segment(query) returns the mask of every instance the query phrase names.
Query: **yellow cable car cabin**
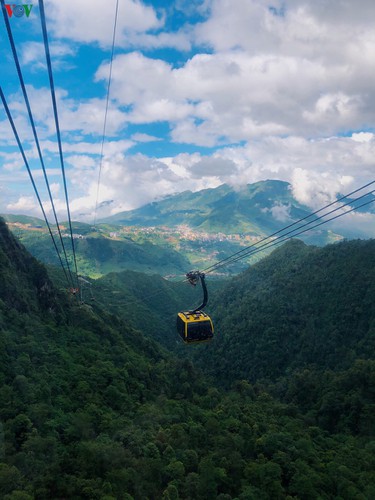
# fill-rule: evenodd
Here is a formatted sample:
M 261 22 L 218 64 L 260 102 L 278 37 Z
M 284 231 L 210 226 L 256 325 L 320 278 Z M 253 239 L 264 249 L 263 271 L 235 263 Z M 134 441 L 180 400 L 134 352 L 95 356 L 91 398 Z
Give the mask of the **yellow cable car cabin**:
M 204 294 L 203 303 L 197 308 L 191 311 L 179 312 L 177 316 L 177 330 L 183 341 L 187 343 L 207 342 L 213 338 L 214 330 L 211 318 L 204 312 L 202 310 L 208 302 L 208 294 L 205 282 L 205 275 L 198 271 L 186 273 L 188 281 L 195 286 L 200 279 Z
M 177 330 L 182 339 L 185 343 L 202 342 L 212 340 L 214 331 L 212 320 L 205 312 L 199 311 L 188 311 L 186 312 L 179 312 L 177 316 Z

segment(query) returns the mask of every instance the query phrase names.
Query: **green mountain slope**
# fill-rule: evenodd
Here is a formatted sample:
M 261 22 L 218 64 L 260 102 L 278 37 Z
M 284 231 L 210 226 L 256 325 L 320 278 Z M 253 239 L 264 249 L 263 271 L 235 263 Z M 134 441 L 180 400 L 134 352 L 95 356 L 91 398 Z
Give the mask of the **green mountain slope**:
M 373 498 L 375 491 L 374 450 L 370 426 L 361 428 L 361 438 L 347 430 L 336 436 L 310 424 L 294 405 L 282 404 L 273 398 L 261 387 L 238 381 L 228 393 L 214 387 L 207 378 L 187 361 L 175 359 L 128 325 L 95 304 L 79 306 L 73 298 L 60 294 L 53 288 L 44 269 L 9 234 L 4 223 L 0 220 L 0 276 L 6 276 L 7 288 L 0 287 L 0 349 L 2 362 L 0 366 L 0 497 L 5 500 L 62 499 L 171 499 L 204 500 L 212 497 L 220 500 L 256 498 Z M 23 302 L 12 299 L 22 295 Z M 363 380 L 363 370 L 356 373 Z
M 216 340 L 210 347 L 193 353 L 195 358 L 220 384 L 228 387 L 238 378 L 261 384 L 284 402 L 296 405 L 311 425 L 316 425 L 334 433 L 347 432 L 354 434 L 374 434 L 375 424 L 375 287 L 375 240 L 345 242 L 320 249 L 306 246 L 301 242 L 295 241 L 290 242 L 230 282 L 215 299 L 211 309 L 216 328 Z

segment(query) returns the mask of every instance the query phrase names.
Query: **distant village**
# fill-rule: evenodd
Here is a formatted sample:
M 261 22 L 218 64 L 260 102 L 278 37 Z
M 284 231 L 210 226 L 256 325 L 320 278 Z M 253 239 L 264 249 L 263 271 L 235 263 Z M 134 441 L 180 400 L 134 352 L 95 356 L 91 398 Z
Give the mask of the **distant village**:
M 231 234 L 226 234 L 222 232 L 214 233 L 206 231 L 197 230 L 187 225 L 179 225 L 174 227 L 160 226 L 151 226 L 147 227 L 133 226 L 121 226 L 117 231 L 106 230 L 99 226 L 96 231 L 102 236 L 114 240 L 120 240 L 124 238 L 134 238 L 139 239 L 143 237 L 160 238 L 167 241 L 175 242 L 175 240 L 186 241 L 194 241 L 199 243 L 222 242 L 251 243 L 255 243 L 261 239 L 259 235 L 243 233 Z M 16 229 L 27 231 L 34 231 L 43 233 L 47 231 L 46 226 L 37 224 L 14 222 L 8 222 L 8 224 L 13 230 Z M 84 234 L 73 232 L 73 239 L 85 239 L 92 236 L 92 232 Z M 66 238 L 70 238 L 70 234 L 65 226 L 59 226 L 63 230 L 62 237 Z M 57 230 L 53 228 L 53 233 L 57 234 Z
M 139 236 L 146 235 L 159 236 L 165 239 L 169 237 L 173 239 L 177 238 L 181 240 L 204 242 L 222 242 L 226 241 L 247 242 L 256 242 L 260 240 L 261 236 L 249 234 L 226 234 L 222 232 L 214 233 L 194 229 L 187 225 L 179 225 L 174 227 L 160 226 L 141 227 L 135 226 L 124 226 L 117 232 L 108 233 L 111 238 L 121 238 L 122 235 L 126 235 L 130 237 L 133 235 Z

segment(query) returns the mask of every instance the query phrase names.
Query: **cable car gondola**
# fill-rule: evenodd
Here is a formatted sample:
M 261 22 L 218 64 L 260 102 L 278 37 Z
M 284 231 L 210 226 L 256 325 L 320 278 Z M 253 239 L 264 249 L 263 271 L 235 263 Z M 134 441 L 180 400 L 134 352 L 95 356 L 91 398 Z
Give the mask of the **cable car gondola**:
M 177 316 L 177 330 L 183 341 L 188 344 L 190 343 L 205 342 L 210 341 L 213 337 L 214 330 L 211 318 L 204 312 L 201 310 L 206 306 L 208 299 L 208 295 L 204 273 L 197 271 L 193 271 L 186 274 L 188 280 L 194 287 L 200 281 L 202 285 L 204 296 L 202 304 L 194 310 L 183 312 L 179 312 Z

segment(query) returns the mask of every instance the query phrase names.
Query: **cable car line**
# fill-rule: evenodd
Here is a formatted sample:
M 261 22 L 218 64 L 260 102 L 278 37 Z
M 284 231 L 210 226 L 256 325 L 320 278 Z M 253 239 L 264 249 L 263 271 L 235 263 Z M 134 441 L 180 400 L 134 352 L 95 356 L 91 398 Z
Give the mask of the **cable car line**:
M 12 129 L 17 143 L 19 148 L 30 178 L 35 193 L 44 217 L 47 226 L 54 245 L 54 247 L 58 256 L 60 264 L 64 272 L 68 285 L 70 287 L 69 277 L 64 265 L 58 248 L 53 234 L 49 223 L 36 185 L 30 168 L 22 145 L 11 114 L 4 95 L 0 85 L 0 97 L 2 101 Z M 71 273 L 70 278 L 72 278 Z
M 323 221 L 313 226 L 302 231 L 296 233 L 291 236 L 288 237 L 279 241 L 274 241 L 270 242 L 264 246 L 267 248 L 277 245 L 295 237 L 308 231 L 311 229 L 315 228 L 324 224 L 330 221 L 334 220 L 354 211 L 359 209 L 372 203 L 374 203 L 375 199 L 373 199 L 349 210 L 343 213 L 337 215 L 329 219 Z M 262 250 L 261 246 L 259 249 L 255 249 L 254 252 L 249 252 L 250 255 L 257 253 Z M 238 258 L 231 263 L 233 263 L 240 259 Z
M 360 200 L 369 195 L 374 193 L 375 191 L 371 191 L 341 206 L 334 209 L 311 221 L 290 231 L 267 243 L 265 243 L 259 247 L 254 248 L 254 250 L 250 250 L 249 251 L 250 247 L 254 247 L 254 244 L 242 250 L 244 251 L 248 250 L 247 252 L 243 254 L 232 259 L 225 263 L 221 263 L 222 261 L 215 264 L 215 268 L 206 272 L 208 273 L 225 266 L 236 262 L 249 255 L 257 253 L 263 249 L 272 246 L 274 246 L 280 242 L 284 242 L 308 231 L 327 222 L 328 222 L 360 208 L 371 203 L 375 200 L 372 200 L 362 205 L 357 206 L 352 209 L 347 211 L 340 215 L 326 220 L 313 226 L 309 225 L 322 219 L 328 215 L 335 212 Z M 303 228 L 307 226 L 311 226 L 301 232 L 295 232 Z M 288 235 L 292 235 L 286 238 L 284 238 Z M 237 254 L 234 254 L 230 257 L 233 257 Z M 263 241 L 268 238 L 264 238 L 266 239 L 260 241 Z M 257 242 L 256 244 L 261 243 Z
M 308 215 L 280 229 L 268 236 L 240 250 L 205 269 L 204 272 L 209 273 L 220 264 L 227 261 L 232 259 L 234 256 L 239 255 L 245 252 L 249 249 L 261 243 L 294 226 L 305 220 L 332 206 L 346 198 L 370 186 L 371 185 L 375 184 L 375 180 L 374 180 L 359 188 L 343 196 L 319 209 Z
M 63 155 L 60 129 L 58 116 L 56 99 L 52 68 L 48 39 L 44 6 L 43 0 L 39 0 L 40 14 L 41 23 L 47 64 L 51 93 L 54 115 L 58 144 L 60 161 L 62 173 L 64 188 L 67 211 L 71 240 L 72 250 L 74 262 L 76 276 L 78 276 L 78 272 L 72 226 L 67 187 Z
M 117 23 L 118 13 L 118 9 L 119 1 L 117 0 L 116 3 L 115 17 L 113 31 L 112 45 L 110 63 L 110 68 L 108 82 L 106 99 L 106 103 L 104 121 L 102 137 L 101 146 L 100 158 L 99 163 L 99 168 L 97 188 L 96 200 L 94 212 L 94 228 L 96 225 L 97 209 L 98 205 L 101 175 L 104 152 L 104 145 L 106 133 L 107 118 L 109 103 L 110 90 L 112 75 L 113 58 L 114 54 L 115 40 Z
M 274 240 L 264 244 L 259 247 L 255 248 L 240 256 L 238 256 L 228 262 L 220 264 L 220 262 L 216 264 L 216 267 L 207 272 L 211 272 L 227 265 L 232 264 L 236 262 L 249 255 L 255 254 L 261 251 L 262 249 L 271 247 L 286 241 L 304 233 L 308 231 L 345 215 L 361 208 L 374 202 L 375 198 L 369 201 L 328 219 L 316 224 L 301 231 L 295 232 L 317 221 L 322 219 L 328 215 L 337 211 L 351 204 L 352 203 L 364 198 L 369 195 L 375 193 L 375 190 L 367 193 L 323 215 L 318 218 L 280 236 Z M 291 236 L 286 236 L 292 233 Z
M 13 56 L 19 79 L 22 91 L 27 109 L 30 122 L 33 132 L 34 138 L 42 168 L 45 181 L 54 217 L 65 259 L 69 274 L 73 284 L 73 278 L 71 272 L 69 263 L 58 220 L 54 203 L 43 158 L 32 112 L 23 77 L 17 53 L 8 17 L 5 6 L 4 0 L 0 0 L 9 41 L 11 46 Z

